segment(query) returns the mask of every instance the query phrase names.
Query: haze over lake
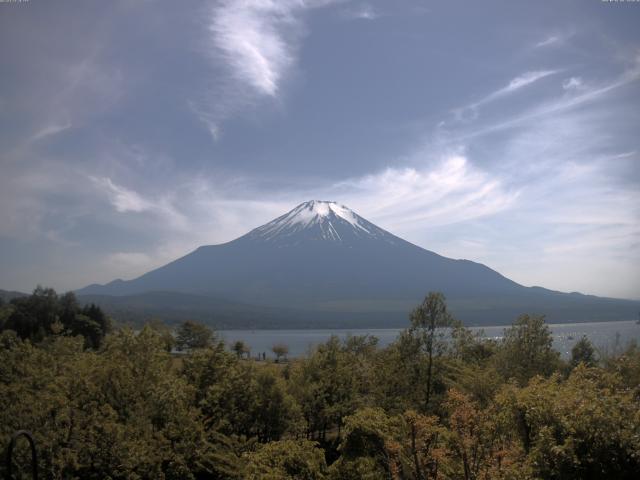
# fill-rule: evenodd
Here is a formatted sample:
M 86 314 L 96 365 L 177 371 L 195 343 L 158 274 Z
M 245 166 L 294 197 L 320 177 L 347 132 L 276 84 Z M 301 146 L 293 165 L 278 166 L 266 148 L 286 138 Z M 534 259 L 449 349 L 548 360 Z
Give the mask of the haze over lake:
M 295 357 L 304 356 L 315 346 L 324 342 L 332 335 L 338 335 L 341 339 L 349 336 L 372 335 L 379 339 L 379 346 L 384 347 L 393 342 L 402 329 L 396 328 L 387 329 L 311 329 L 265 330 L 222 330 L 217 333 L 229 344 L 241 339 L 250 347 L 252 357 L 265 352 L 269 358 L 274 356 L 271 350 L 274 344 L 283 343 L 289 347 L 289 357 Z M 640 341 L 640 326 L 634 321 L 622 321 L 618 322 L 565 323 L 549 325 L 554 341 L 554 347 L 567 359 L 574 344 L 585 335 L 599 350 L 605 350 L 609 352 L 626 347 L 632 341 Z M 502 338 L 505 326 L 491 326 L 487 327 L 470 327 L 473 332 L 483 331 L 485 337 L 495 339 Z

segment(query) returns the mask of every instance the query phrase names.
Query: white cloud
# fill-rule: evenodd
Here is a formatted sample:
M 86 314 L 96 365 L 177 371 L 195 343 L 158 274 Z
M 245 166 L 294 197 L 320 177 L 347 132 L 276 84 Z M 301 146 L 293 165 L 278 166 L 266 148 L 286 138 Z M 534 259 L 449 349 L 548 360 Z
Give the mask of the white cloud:
M 515 280 L 528 285 L 540 285 L 566 291 L 576 290 L 588 293 L 637 298 L 640 287 L 640 277 L 631 266 L 640 263 L 640 192 L 632 181 L 624 181 L 625 177 L 632 178 L 639 159 L 636 151 L 622 151 L 612 133 L 623 114 L 611 103 L 602 101 L 618 87 L 628 84 L 630 76 L 626 74 L 619 78 L 599 87 L 585 88 L 575 96 L 567 91 L 568 96 L 549 101 L 512 121 L 506 121 L 496 129 L 488 125 L 465 139 L 470 145 L 502 129 L 511 129 L 502 146 L 493 147 L 492 156 L 500 160 L 499 167 L 509 179 L 507 185 L 519 185 L 518 208 L 500 213 L 480 226 L 462 234 L 481 239 L 492 248 L 479 252 L 476 258 Z M 458 256 L 468 248 L 450 233 L 450 240 L 440 251 L 451 256 Z M 625 280 L 611 282 L 611 274 Z
M 64 123 L 53 123 L 44 127 L 36 132 L 29 140 L 31 142 L 38 141 L 46 137 L 52 136 L 62 132 L 72 127 L 72 125 L 69 121 Z
M 538 284 L 558 289 L 632 298 L 638 296 L 640 277 L 632 266 L 640 263 L 640 203 L 640 192 L 631 184 L 619 184 L 612 189 L 610 177 L 616 170 L 627 171 L 635 160 L 617 155 L 596 159 L 587 153 L 579 165 L 555 156 L 560 166 L 555 168 L 549 165 L 523 192 L 521 215 L 529 219 L 528 225 L 518 225 L 517 229 L 528 234 L 531 238 L 523 238 L 518 242 L 529 254 L 529 258 L 521 257 L 517 260 L 510 256 L 500 261 L 513 264 L 505 267 L 504 272 L 516 279 L 528 284 Z M 563 139 L 569 143 L 576 141 L 570 137 Z M 612 275 L 616 276 L 616 281 L 611 281 Z
M 153 204 L 134 191 L 115 184 L 110 178 L 102 177 L 103 178 L 89 177 L 98 186 L 102 187 L 107 194 L 111 203 L 116 210 L 121 213 L 132 212 L 142 212 L 147 211 L 153 208 Z
M 207 96 L 189 102 L 189 107 L 205 125 L 215 140 L 220 136 L 220 124 L 228 118 L 264 99 L 276 99 L 281 96 L 283 83 L 296 65 L 300 42 L 305 30 L 304 17 L 309 10 L 340 2 L 345 0 L 224 0 L 218 3 L 210 10 L 205 47 L 215 70 L 215 84 L 209 86 Z
M 506 87 L 499 91 L 492 95 L 500 95 L 513 92 L 523 87 L 531 84 L 538 80 L 558 72 L 555 70 L 545 70 L 543 71 L 535 71 L 527 72 L 524 74 L 513 79 Z
M 545 98 L 536 102 L 534 107 L 527 110 L 523 113 L 501 120 L 495 123 L 480 126 L 470 130 L 460 130 L 449 139 L 458 143 L 467 142 L 476 137 L 480 137 L 502 131 L 524 126 L 532 122 L 536 122 L 545 117 L 556 117 L 560 114 L 585 105 L 599 101 L 619 89 L 640 80 L 640 54 L 632 59 L 629 67 L 622 72 L 619 76 L 604 83 L 590 85 L 582 84 L 581 88 L 567 90 L 565 95 L 549 99 Z
M 554 33 L 547 36 L 543 39 L 533 45 L 533 48 L 537 49 L 540 48 L 555 47 L 563 45 L 572 37 L 575 35 L 575 31 L 571 30 L 569 30 L 559 33 Z
M 562 86 L 564 90 L 578 90 L 582 88 L 583 86 L 583 82 L 581 78 L 582 77 L 570 77 L 569 79 L 565 79 L 563 82 Z
M 294 16 L 304 6 L 304 2 L 292 1 L 247 0 L 249 1 L 226 1 L 216 8 L 209 28 L 214 46 L 229 65 L 235 78 L 251 87 L 261 94 L 275 96 L 282 77 L 294 61 L 294 53 L 285 35 L 298 25 Z
M 634 266 L 640 264 L 640 193 L 637 186 L 637 165 L 640 160 L 635 144 L 620 144 L 620 137 L 614 134 L 627 116 L 622 103 L 614 101 L 620 93 L 628 94 L 640 78 L 640 61 L 633 56 L 624 72 L 600 84 L 587 83 L 580 77 L 570 77 L 564 81 L 564 93 L 541 92 L 522 112 L 493 123 L 478 121 L 474 128 L 465 123 L 440 126 L 432 136 L 430 157 L 449 148 L 463 146 L 470 173 L 461 184 L 469 186 L 439 199 L 437 192 L 424 192 L 425 198 L 436 197 L 414 216 L 401 209 L 388 220 L 381 216 L 380 223 L 417 244 L 454 258 L 469 258 L 486 264 L 524 285 L 539 285 L 564 291 L 574 291 L 618 297 L 637 298 L 640 290 L 640 275 Z M 499 91 L 505 94 L 529 84 L 540 75 L 522 75 Z M 465 192 L 473 191 L 474 177 L 491 192 L 475 204 Z M 405 174 L 406 180 L 413 178 L 427 190 L 431 190 L 431 183 L 410 171 Z M 385 196 L 394 192 L 379 185 L 380 202 L 385 203 Z M 444 205 L 446 209 L 440 217 L 434 205 Z M 491 215 L 482 216 L 484 207 Z M 375 208 L 370 217 L 376 219 Z M 484 98 L 494 98 L 495 92 Z
M 150 267 L 153 263 L 153 262 L 149 254 L 141 252 L 118 252 L 107 255 L 104 262 L 110 266 L 110 267 L 118 269 L 122 271 L 129 271 L 132 269 L 142 269 Z
M 510 207 L 517 198 L 519 192 L 507 190 L 500 179 L 472 165 L 464 155 L 454 154 L 443 157 L 436 165 L 419 168 L 390 168 L 378 173 L 342 182 L 334 186 L 346 203 L 392 231 L 407 231 L 421 228 L 452 224 L 491 215 Z M 417 152 L 414 160 L 420 161 L 425 152 Z
M 489 94 L 477 101 L 461 108 L 456 109 L 453 111 L 456 121 L 460 121 L 465 122 L 478 119 L 478 108 L 508 96 L 544 78 L 559 72 L 559 70 L 538 70 L 526 72 L 514 78 L 505 86 Z
M 189 108 L 204 125 L 205 125 L 211 136 L 214 140 L 218 140 L 220 137 L 220 127 L 217 122 L 215 115 L 213 115 L 203 110 L 194 102 L 190 100 L 188 103 Z
M 513 79 L 504 87 L 491 93 L 476 103 L 472 104 L 472 107 L 477 107 L 506 96 L 534 83 L 535 82 L 548 76 L 558 73 L 558 70 L 542 70 L 538 71 L 530 71 L 518 76 Z
M 550 36 L 539 42 L 535 44 L 535 47 L 538 48 L 550 46 L 559 43 L 561 39 L 559 36 L 555 35 L 550 35 Z
M 374 7 L 367 3 L 363 3 L 355 7 L 346 9 L 341 12 L 342 18 L 349 20 L 374 20 L 380 17 L 380 14 Z

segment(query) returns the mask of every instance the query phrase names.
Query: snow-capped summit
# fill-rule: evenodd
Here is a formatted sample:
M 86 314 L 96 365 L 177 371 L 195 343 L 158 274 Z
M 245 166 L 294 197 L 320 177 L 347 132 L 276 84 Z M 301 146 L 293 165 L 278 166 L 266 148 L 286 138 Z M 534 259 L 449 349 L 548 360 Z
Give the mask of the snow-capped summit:
M 283 245 L 291 245 L 310 240 L 321 240 L 346 244 L 351 244 L 355 240 L 360 240 L 368 238 L 380 239 L 393 244 L 395 237 L 364 219 L 345 206 L 332 201 L 310 200 L 299 205 L 287 213 L 266 224 L 255 229 L 247 234 L 246 238 L 256 241 L 276 242 Z

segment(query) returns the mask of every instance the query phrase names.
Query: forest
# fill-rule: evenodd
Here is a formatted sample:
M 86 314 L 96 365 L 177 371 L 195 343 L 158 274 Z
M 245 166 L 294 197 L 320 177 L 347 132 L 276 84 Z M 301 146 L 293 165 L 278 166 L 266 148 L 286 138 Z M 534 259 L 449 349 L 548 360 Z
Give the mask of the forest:
M 58 295 L 53 290 L 38 287 L 31 296 L 0 303 L 0 444 L 4 455 L 12 433 L 23 428 L 35 437 L 40 479 L 398 479 L 633 479 L 640 470 L 640 349 L 634 342 L 617 351 L 598 351 L 585 337 L 579 341 L 566 361 L 552 347 L 552 337 L 543 317 L 524 314 L 515 319 L 499 341 L 481 337 L 450 316 L 443 295 L 430 292 L 408 317 L 407 327 L 389 347 L 380 348 L 374 336 L 332 337 L 303 358 L 286 359 L 286 345 L 279 345 L 278 361 L 250 359 L 242 345 L 225 345 L 208 326 L 186 321 L 175 331 L 159 322 L 151 322 L 138 331 L 114 325 L 96 305 L 80 306 L 72 293 Z M 20 440 L 14 453 L 14 478 L 31 478 L 27 443 Z M 6 468 L 2 463 L 0 477 L 5 478 Z

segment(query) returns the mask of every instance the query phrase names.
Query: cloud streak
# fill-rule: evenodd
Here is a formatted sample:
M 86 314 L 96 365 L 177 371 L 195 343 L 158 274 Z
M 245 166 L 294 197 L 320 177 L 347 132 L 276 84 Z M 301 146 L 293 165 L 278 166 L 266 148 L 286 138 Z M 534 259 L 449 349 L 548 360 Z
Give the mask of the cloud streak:
M 512 79 L 507 85 L 491 93 L 480 100 L 468 106 L 467 108 L 476 109 L 479 107 L 495 101 L 514 93 L 542 79 L 559 72 L 556 70 L 539 70 L 537 71 L 529 71 Z
M 188 108 L 205 124 L 215 141 L 219 138 L 222 122 L 240 111 L 255 105 L 264 99 L 274 100 L 281 95 L 284 82 L 296 64 L 300 42 L 305 32 L 304 17 L 307 11 L 343 1 L 339 0 L 223 0 L 212 7 L 209 13 L 207 42 L 205 48 L 216 69 L 217 85 L 209 88 L 209 93 L 204 99 L 190 100 Z
M 508 84 L 501 88 L 490 93 L 479 100 L 463 107 L 459 108 L 453 110 L 455 121 L 460 122 L 467 122 L 475 120 L 478 118 L 480 108 L 499 100 L 503 99 L 536 82 L 549 76 L 557 74 L 560 70 L 537 70 L 526 72 L 512 79 Z M 444 126 L 447 122 L 443 122 Z
M 587 86 L 582 79 L 566 82 L 565 80 L 562 85 L 567 94 L 560 97 L 548 97 L 539 101 L 531 108 L 522 113 L 467 131 L 462 130 L 457 137 L 452 137 L 456 141 L 468 141 L 472 138 L 486 135 L 522 126 L 545 117 L 556 115 L 600 100 L 619 89 L 640 80 L 640 54 L 636 54 L 632 59 L 629 66 L 621 74 L 607 82 Z
M 107 194 L 113 207 L 120 213 L 133 212 L 142 212 L 147 211 L 153 208 L 153 204 L 142 197 L 136 192 L 117 185 L 109 178 L 103 178 L 89 177 L 97 186 L 102 188 Z
M 355 7 L 344 9 L 341 13 L 342 18 L 346 20 L 367 20 L 369 21 L 378 19 L 381 15 L 373 6 L 367 3 L 363 3 Z
M 342 182 L 334 186 L 335 191 L 342 193 L 340 197 L 392 231 L 408 231 L 427 225 L 431 227 L 454 224 L 495 214 L 512 206 L 518 196 L 518 191 L 511 191 L 503 185 L 500 179 L 474 166 L 464 155 L 454 154 L 443 158 L 434 164 L 420 168 L 388 168 L 381 172 Z M 418 163 L 425 163 L 423 156 L 429 156 L 428 152 L 418 152 L 415 156 Z
M 51 124 L 44 127 L 40 130 L 35 133 L 29 140 L 29 142 L 34 142 L 50 136 L 56 135 L 72 127 L 72 125 L 70 122 L 66 122 L 62 124 Z
M 562 33 L 554 33 L 549 35 L 543 39 L 533 45 L 533 49 L 543 49 L 553 47 L 558 47 L 564 45 L 569 39 L 575 35 L 575 32 L 571 31 L 567 31 Z
M 230 67 L 233 76 L 239 81 L 249 86 L 260 94 L 274 96 L 278 93 L 280 81 L 294 60 L 294 53 L 286 38 L 287 34 L 291 35 L 298 25 L 295 16 L 305 4 L 301 2 L 283 1 L 250 1 L 226 1 L 214 10 L 209 28 L 214 48 Z

